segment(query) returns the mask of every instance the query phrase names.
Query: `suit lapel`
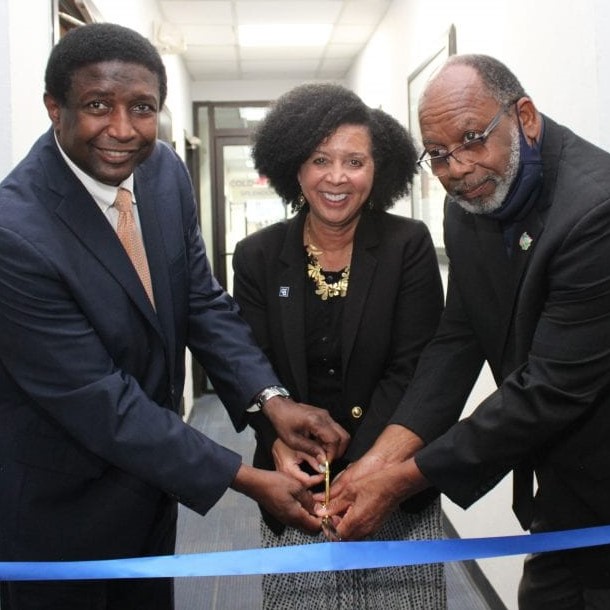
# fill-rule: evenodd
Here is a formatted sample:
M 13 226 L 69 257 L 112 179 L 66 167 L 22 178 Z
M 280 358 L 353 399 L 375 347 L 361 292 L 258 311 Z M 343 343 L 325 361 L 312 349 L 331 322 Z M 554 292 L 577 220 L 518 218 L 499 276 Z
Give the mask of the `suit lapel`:
M 502 313 L 502 319 L 506 319 L 506 314 L 512 307 L 512 301 L 514 297 L 514 286 L 511 281 L 506 279 L 512 277 L 512 265 L 507 253 L 503 235 L 499 223 L 480 216 L 473 216 L 477 237 L 480 244 L 479 255 L 484 267 L 487 271 L 489 284 L 492 286 Z
M 150 270 L 155 298 L 156 314 L 155 319 L 161 325 L 167 345 L 175 346 L 175 339 L 174 312 L 167 253 L 166 252 L 159 219 L 163 212 L 159 207 L 167 203 L 160 200 L 152 190 L 150 185 L 155 184 L 153 176 L 147 175 L 150 169 L 148 164 L 145 169 L 142 165 L 135 170 L 134 179 L 139 217 Z M 170 366 L 170 370 L 174 371 L 174 350 L 169 348 L 167 355 Z
M 498 330 L 502 339 L 501 345 L 505 346 L 512 325 L 514 313 L 522 280 L 533 252 L 544 228 L 544 223 L 535 205 L 525 219 L 515 225 L 514 242 L 511 257 L 507 254 L 502 231 L 498 223 L 489 221 L 480 217 L 475 218 L 477 234 L 481 244 L 481 251 L 488 275 L 488 279 L 493 288 L 498 300 L 499 314 L 498 318 L 501 322 L 501 326 Z
M 513 275 L 517 289 L 519 287 L 528 262 L 543 231 L 544 225 L 538 210 L 534 208 L 523 221 L 518 223 L 515 228 L 515 244 L 513 254 Z
M 355 233 L 349 284 L 343 315 L 341 343 L 342 359 L 342 368 L 344 372 L 348 370 L 348 366 L 359 326 L 378 262 L 375 256 L 369 250 L 378 246 L 380 238 L 372 215 L 363 212 Z
M 47 169 L 51 188 L 60 196 L 54 212 L 74 235 L 89 251 L 95 259 L 107 269 L 130 296 L 134 303 L 157 331 L 161 334 L 159 322 L 135 269 L 110 224 L 83 185 L 66 166 L 57 149 L 48 161 Z M 153 286 L 155 286 L 155 280 L 153 275 Z
M 291 371 L 296 384 L 299 395 L 303 399 L 308 395 L 305 332 L 305 284 L 306 278 L 302 235 L 305 214 L 301 214 L 293 220 L 289 221 L 285 239 L 280 255 L 280 260 L 284 267 L 279 275 L 278 294 L 274 297 L 279 299 L 280 324 Z

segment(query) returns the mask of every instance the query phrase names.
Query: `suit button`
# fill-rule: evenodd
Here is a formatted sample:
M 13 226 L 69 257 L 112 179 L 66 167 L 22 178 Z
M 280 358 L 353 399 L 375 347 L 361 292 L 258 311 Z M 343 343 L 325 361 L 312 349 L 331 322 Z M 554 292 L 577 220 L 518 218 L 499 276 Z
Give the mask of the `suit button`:
M 363 409 L 359 406 L 353 406 L 351 410 L 351 414 L 354 419 L 359 419 L 362 417 L 363 413 Z

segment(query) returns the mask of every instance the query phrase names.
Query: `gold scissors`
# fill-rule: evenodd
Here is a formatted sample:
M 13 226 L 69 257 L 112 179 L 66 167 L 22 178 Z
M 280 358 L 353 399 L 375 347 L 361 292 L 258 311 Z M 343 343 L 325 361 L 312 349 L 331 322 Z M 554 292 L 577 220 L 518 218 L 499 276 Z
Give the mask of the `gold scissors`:
M 341 539 L 332 521 L 331 517 L 325 515 L 322 519 L 322 530 L 328 541 L 340 541 Z M 324 464 L 325 470 L 324 469 L 325 481 L 325 501 L 323 505 L 325 509 L 330 503 L 330 465 L 327 459 Z

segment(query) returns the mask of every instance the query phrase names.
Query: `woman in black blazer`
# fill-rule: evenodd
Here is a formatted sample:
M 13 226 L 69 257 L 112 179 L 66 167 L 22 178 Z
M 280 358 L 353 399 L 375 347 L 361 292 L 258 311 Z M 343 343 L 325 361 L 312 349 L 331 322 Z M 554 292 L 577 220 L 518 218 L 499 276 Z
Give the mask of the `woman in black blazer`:
M 276 192 L 298 213 L 290 220 L 274 224 L 240 241 L 234 253 L 234 296 L 282 382 L 297 400 L 324 407 L 353 437 L 345 455 L 331 465 L 333 477 L 370 447 L 389 419 L 411 380 L 420 352 L 436 330 L 443 303 L 442 288 L 435 252 L 428 230 L 422 222 L 386 213 L 398 198 L 407 194 L 416 165 L 416 154 L 411 138 L 398 122 L 383 111 L 369 109 L 355 93 L 334 84 L 301 85 L 280 98 L 257 132 L 253 154 L 257 170 L 269 179 Z M 442 564 L 375 570 L 363 570 L 265 576 L 263 580 L 264 608 L 314 608 L 353 609 L 369 607 L 432 610 L 446 608 Z M 254 461 L 258 467 L 281 470 L 312 486 L 320 485 L 323 478 L 314 459 L 286 448 L 260 414 L 251 418 L 258 438 Z M 402 505 L 374 538 L 378 539 L 441 538 L 439 495 L 433 491 Z M 319 541 L 279 522 L 263 511 L 262 536 L 265 547 L 300 544 Z

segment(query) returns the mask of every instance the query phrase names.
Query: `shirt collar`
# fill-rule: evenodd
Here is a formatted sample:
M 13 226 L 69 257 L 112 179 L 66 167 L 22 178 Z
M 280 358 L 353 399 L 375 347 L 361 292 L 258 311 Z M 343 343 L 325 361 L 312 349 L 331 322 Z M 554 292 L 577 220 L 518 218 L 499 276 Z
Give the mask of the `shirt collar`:
M 61 154 L 68 166 L 81 182 L 96 202 L 104 212 L 113 205 L 117 194 L 118 188 L 125 188 L 131 192 L 133 201 L 135 202 L 134 183 L 133 173 L 118 186 L 107 185 L 96 180 L 81 169 L 71 160 L 62 148 L 54 131 L 55 140 Z

